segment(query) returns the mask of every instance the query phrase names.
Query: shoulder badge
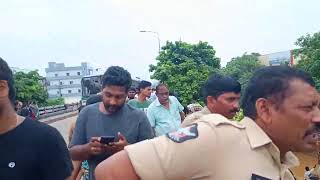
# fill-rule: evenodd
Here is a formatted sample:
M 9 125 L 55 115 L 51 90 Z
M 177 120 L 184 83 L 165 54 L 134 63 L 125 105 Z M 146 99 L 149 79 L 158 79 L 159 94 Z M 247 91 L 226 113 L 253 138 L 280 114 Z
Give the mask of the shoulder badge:
M 197 124 L 191 124 L 193 125 L 183 128 L 181 128 L 174 132 L 168 133 L 166 135 L 169 139 L 177 143 L 181 143 L 188 140 L 197 138 L 198 137 L 198 133 Z
M 271 179 L 261 176 L 254 174 L 252 174 L 251 180 L 271 180 Z

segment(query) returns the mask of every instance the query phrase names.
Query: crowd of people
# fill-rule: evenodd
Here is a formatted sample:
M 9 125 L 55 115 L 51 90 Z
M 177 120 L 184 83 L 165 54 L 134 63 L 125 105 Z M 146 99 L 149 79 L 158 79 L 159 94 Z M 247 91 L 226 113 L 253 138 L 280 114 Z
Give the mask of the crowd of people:
M 103 76 L 101 84 L 101 92 L 87 99 L 87 106 L 81 110 L 77 118 L 70 129 L 68 147 L 57 130 L 40 122 L 18 116 L 12 105 L 15 98 L 12 73 L 5 61 L 0 58 L 0 146 L 0 154 L 5 158 L 0 158 L 0 179 L 54 179 L 125 180 L 148 179 L 156 180 L 197 179 L 270 179 L 293 180 L 294 176 L 290 168 L 298 166 L 299 162 L 296 156 L 291 152 L 315 152 L 318 148 L 317 136 L 320 130 L 320 112 L 319 107 L 320 97 L 315 87 L 315 83 L 308 73 L 288 66 L 266 67 L 255 72 L 244 91 L 242 91 L 240 83 L 230 77 L 221 75 L 211 75 L 204 84 L 201 92 L 204 98 L 205 106 L 194 103 L 188 106 L 191 113 L 186 114 L 183 107 L 176 96 L 170 96 L 170 87 L 161 83 L 153 90 L 149 81 L 141 81 L 138 88 L 139 94 L 131 85 L 132 81 L 130 73 L 122 67 L 112 66 L 107 69 Z M 242 107 L 245 117 L 241 122 L 231 120 Z M 319 174 L 312 173 L 314 176 L 319 178 Z
M 30 102 L 22 103 L 21 101 L 17 100 L 14 103 L 14 108 L 18 115 L 25 117 L 28 117 L 32 119 L 32 120 L 36 120 L 40 118 L 39 108 L 36 102 Z

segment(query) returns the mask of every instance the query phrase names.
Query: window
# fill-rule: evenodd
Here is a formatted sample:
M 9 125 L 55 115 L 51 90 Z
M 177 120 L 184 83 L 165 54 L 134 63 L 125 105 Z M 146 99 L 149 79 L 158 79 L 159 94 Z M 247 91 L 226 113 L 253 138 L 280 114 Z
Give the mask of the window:
M 78 93 L 81 93 L 81 89 L 78 89 Z
M 72 90 L 68 90 L 68 93 L 71 94 L 72 92 Z
M 57 94 L 60 94 L 59 90 L 58 92 L 57 90 Z
M 70 85 L 73 84 L 73 81 L 70 81 Z
M 55 74 L 55 77 L 58 77 L 58 74 Z
M 82 74 L 79 72 L 77 72 L 77 75 L 80 76 Z
M 66 76 L 70 76 L 70 73 L 66 73 Z
M 60 81 L 59 84 L 62 85 L 63 85 L 63 82 Z

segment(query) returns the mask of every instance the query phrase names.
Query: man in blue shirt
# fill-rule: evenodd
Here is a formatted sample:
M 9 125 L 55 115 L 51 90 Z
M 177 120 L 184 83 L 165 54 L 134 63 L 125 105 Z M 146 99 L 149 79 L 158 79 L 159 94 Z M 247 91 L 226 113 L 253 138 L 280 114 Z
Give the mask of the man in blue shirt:
M 170 132 L 176 131 L 179 127 L 185 116 L 183 112 L 184 107 L 183 107 L 177 99 L 173 96 L 169 96 L 169 90 L 167 86 L 163 84 L 159 84 L 156 88 L 156 96 L 158 97 L 149 107 L 147 111 L 147 115 L 151 125 L 153 127 L 156 136 L 160 136 Z

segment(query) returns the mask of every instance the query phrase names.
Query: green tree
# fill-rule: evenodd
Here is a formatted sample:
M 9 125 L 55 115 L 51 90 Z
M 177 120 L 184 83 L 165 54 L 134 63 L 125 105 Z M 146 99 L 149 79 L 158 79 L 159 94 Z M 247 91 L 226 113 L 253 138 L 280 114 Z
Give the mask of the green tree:
M 264 66 L 259 62 L 258 57 L 260 54 L 257 53 L 247 54 L 246 53 L 239 57 L 232 58 L 230 62 L 229 61 L 224 69 L 223 67 L 223 71 L 225 75 L 228 75 L 236 79 L 241 84 L 243 89 L 245 88 L 249 80 L 252 76 L 255 71 L 260 68 Z
M 156 59 L 158 64 L 154 65 L 150 65 L 150 72 L 153 72 L 152 79 L 156 79 L 168 85 L 170 89 L 178 94 L 182 104 L 187 105 L 195 101 L 200 101 L 200 89 L 204 81 L 208 78 L 209 74 L 213 73 L 220 68 L 220 59 L 215 56 L 215 49 L 206 42 L 200 42 L 196 44 L 190 44 L 185 42 L 179 41 L 173 42 L 167 42 L 165 46 L 162 47 L 162 50 L 159 55 Z
M 42 78 L 41 77 L 38 73 L 37 71 L 31 71 L 27 73 L 22 72 L 18 72 L 14 73 L 15 88 L 16 90 L 17 95 L 17 99 L 23 102 L 34 101 L 41 105 L 46 103 L 48 96 L 48 95 L 43 86 L 41 82 Z
M 60 97 L 59 98 L 49 99 L 46 101 L 45 106 L 49 106 L 60 105 L 64 105 L 65 103 L 64 98 Z
M 294 54 L 296 58 L 301 58 L 297 65 L 297 67 L 302 69 L 310 73 L 313 77 L 316 82 L 317 89 L 320 90 L 320 32 L 317 32 L 312 35 L 308 34 L 299 38 L 295 44 L 301 48 L 294 50 Z

